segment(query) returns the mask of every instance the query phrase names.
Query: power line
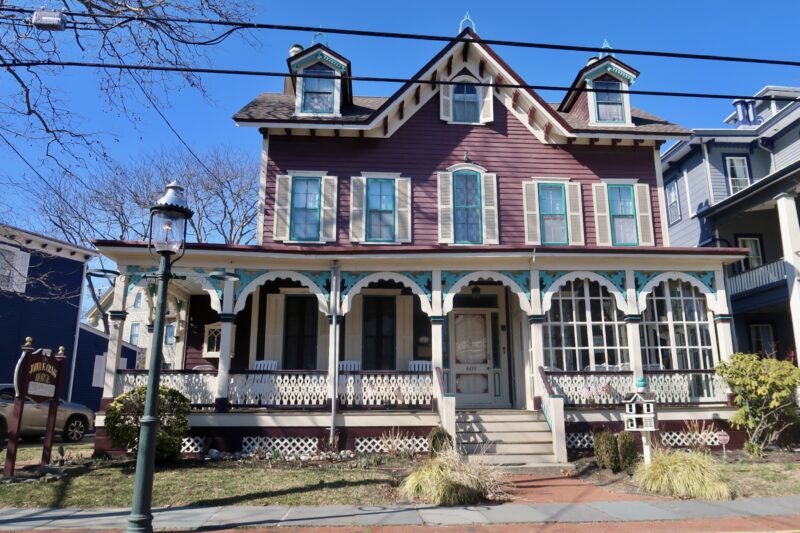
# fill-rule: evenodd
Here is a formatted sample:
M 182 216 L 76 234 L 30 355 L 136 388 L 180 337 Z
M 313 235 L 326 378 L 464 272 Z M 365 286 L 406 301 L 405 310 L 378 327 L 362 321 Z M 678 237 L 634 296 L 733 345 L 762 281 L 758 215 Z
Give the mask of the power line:
M 477 81 L 471 82 L 444 80 L 366 76 L 342 76 L 338 79 L 353 81 L 445 85 L 456 85 L 464 84 L 476 86 L 513 89 L 528 89 L 538 91 L 624 93 L 632 95 L 687 98 L 736 100 L 741 99 L 761 101 L 794 102 L 800 101 L 798 97 L 767 96 L 669 91 L 597 89 L 586 87 L 576 87 L 498 82 L 485 82 Z M 153 71 L 187 73 L 272 77 L 284 78 L 288 76 L 299 78 L 330 79 L 330 76 L 309 74 L 293 74 L 280 72 L 234 69 L 223 69 L 200 67 L 187 67 L 167 65 L 138 65 L 98 62 L 60 61 L 8 61 L 0 57 L 0 66 L 9 67 L 66 67 Z
M 310 32 L 410 40 L 419 40 L 443 42 L 460 42 L 502 46 L 581 52 L 596 52 L 697 60 L 761 64 L 799 67 L 800 61 L 780 59 L 664 51 L 598 47 L 552 43 L 490 39 L 474 39 L 469 37 L 447 36 L 427 34 L 376 31 L 326 27 L 320 27 L 211 19 L 146 16 L 135 16 L 64 11 L 65 15 L 82 18 L 120 20 L 119 26 L 128 22 L 199 24 L 247 29 Z M 35 13 L 34 9 L 11 6 L 0 6 L 0 11 L 6 11 L 29 14 Z

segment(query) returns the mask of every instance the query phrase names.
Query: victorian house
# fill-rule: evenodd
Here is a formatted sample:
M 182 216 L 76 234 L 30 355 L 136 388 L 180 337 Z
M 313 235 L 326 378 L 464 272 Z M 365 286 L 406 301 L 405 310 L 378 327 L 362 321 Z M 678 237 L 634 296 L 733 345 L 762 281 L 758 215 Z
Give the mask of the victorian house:
M 593 57 L 581 68 L 562 102 L 549 103 L 524 86 L 526 82 L 469 28 L 441 50 L 389 98 L 353 95 L 351 61 L 324 45 L 291 48 L 284 92 L 260 94 L 233 116 L 236 123 L 261 137 L 260 205 L 257 246 L 191 245 L 175 268 L 187 278 L 177 282 L 187 301 L 185 324 L 177 324 L 177 340 L 185 349 L 161 382 L 185 390 L 195 406 L 186 450 L 208 446 L 233 450 L 263 448 L 304 454 L 328 440 L 358 451 L 377 451 L 382 433 L 398 427 L 410 446 L 425 449 L 425 436 L 433 426 L 443 425 L 469 455 L 488 442 L 489 459 L 508 464 L 562 463 L 568 447 L 591 446 L 590 425 L 619 424 L 623 398 L 645 377 L 659 404 L 659 421 L 671 441 L 679 443 L 684 419 L 716 419 L 722 425 L 732 413 L 724 385 L 714 376 L 714 365 L 732 354 L 731 320 L 724 281 L 724 266 L 742 258 L 741 249 L 669 246 L 659 147 L 670 139 L 689 139 L 690 132 L 633 106 L 628 91 L 640 72 L 612 56 Z M 110 313 L 121 341 L 131 296 L 148 285 L 144 274 L 156 267 L 143 242 L 101 241 L 96 246 L 119 265 L 123 281 L 116 285 Z M 143 371 L 117 370 L 111 349 L 105 383 L 105 400 L 146 381 Z M 106 448 L 100 416 L 98 449 Z

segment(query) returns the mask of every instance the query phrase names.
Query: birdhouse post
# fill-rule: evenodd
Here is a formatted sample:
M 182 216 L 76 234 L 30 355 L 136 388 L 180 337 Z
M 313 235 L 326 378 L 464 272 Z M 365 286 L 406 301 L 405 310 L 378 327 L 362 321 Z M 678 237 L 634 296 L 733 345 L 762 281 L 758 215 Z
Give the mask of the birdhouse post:
M 647 387 L 647 383 L 645 378 L 640 378 L 637 382 L 637 391 L 627 395 L 624 401 L 623 423 L 625 431 L 635 431 L 641 433 L 643 452 L 645 464 L 650 464 L 651 460 L 651 455 L 652 435 L 658 428 L 656 412 L 656 401 L 655 394 L 646 391 Z

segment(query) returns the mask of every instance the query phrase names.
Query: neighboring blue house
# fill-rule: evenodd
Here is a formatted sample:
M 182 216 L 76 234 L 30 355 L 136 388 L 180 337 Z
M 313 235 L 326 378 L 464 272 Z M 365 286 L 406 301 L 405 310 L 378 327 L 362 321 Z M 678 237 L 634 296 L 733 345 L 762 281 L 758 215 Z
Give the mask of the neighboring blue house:
M 800 176 L 800 103 L 787 100 L 800 97 L 800 88 L 767 86 L 752 99 L 734 101 L 734 112 L 723 120 L 729 127 L 710 129 L 695 129 L 691 138 L 677 143 L 664 153 L 662 161 L 670 242 L 671 246 L 735 246 L 749 249 L 749 257 L 731 267 L 727 273 L 727 285 L 734 321 L 737 347 L 739 351 L 774 353 L 781 357 L 796 358 L 796 348 L 800 340 L 800 294 L 796 276 L 800 268 L 800 231 L 796 198 Z
M 13 379 L 13 373 L 24 339 L 29 336 L 34 339 L 34 346 L 56 350 L 63 344 L 67 355 L 67 374 L 64 384 L 63 397 L 69 399 L 72 383 L 71 377 L 77 372 L 85 372 L 83 363 L 76 365 L 77 339 L 82 303 L 82 288 L 88 261 L 96 256 L 95 251 L 6 225 L 0 225 L 0 383 L 10 383 Z

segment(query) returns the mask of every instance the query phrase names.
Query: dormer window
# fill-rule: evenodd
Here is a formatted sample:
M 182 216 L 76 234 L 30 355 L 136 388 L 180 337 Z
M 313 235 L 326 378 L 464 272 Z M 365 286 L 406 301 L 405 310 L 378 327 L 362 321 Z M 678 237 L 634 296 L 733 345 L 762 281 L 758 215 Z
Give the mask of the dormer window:
M 459 84 L 454 86 L 453 95 L 453 122 L 464 123 L 476 123 L 480 121 L 480 101 L 476 85 Z
M 334 70 L 322 64 L 318 63 L 304 69 L 303 74 L 310 76 L 303 78 L 302 88 L 303 86 L 301 109 L 303 113 L 324 114 L 330 114 L 334 112 L 334 101 L 335 81 Z
M 594 83 L 596 106 L 597 122 L 625 122 L 625 114 L 622 90 L 622 83 L 615 81 L 595 81 Z

